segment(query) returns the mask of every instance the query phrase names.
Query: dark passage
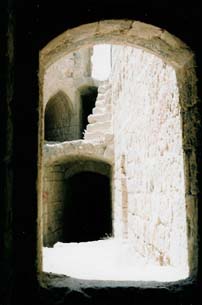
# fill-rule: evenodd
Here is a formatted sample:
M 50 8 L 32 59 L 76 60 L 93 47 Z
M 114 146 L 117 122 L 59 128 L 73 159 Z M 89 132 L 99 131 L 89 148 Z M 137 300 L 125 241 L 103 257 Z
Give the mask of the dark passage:
M 88 119 L 87 121 L 88 115 L 90 115 L 92 112 L 92 110 L 95 106 L 95 102 L 97 97 L 98 91 L 97 87 L 90 87 L 83 89 L 81 92 L 81 96 L 82 108 L 81 106 L 82 112 L 82 116 L 81 133 L 86 129 L 86 127 L 88 123 Z
M 108 235 L 112 234 L 111 200 L 110 181 L 108 177 L 100 174 L 89 172 L 81 172 L 68 179 L 67 192 L 67 197 L 64 222 L 65 226 L 64 242 L 83 242 L 97 240 Z
M 64 92 L 60 91 L 57 93 L 52 97 L 51 97 L 46 106 L 45 113 L 45 140 L 50 141 L 65 141 L 69 140 L 69 129 L 71 117 L 71 111 L 70 102 L 68 98 Z

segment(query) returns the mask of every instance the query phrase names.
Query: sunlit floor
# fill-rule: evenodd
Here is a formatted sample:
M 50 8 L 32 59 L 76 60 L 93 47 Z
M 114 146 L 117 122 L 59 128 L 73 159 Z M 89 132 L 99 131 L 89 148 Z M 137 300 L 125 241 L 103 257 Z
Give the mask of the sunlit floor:
M 161 282 L 174 281 L 187 278 L 187 272 L 184 272 L 169 266 L 165 266 L 151 265 L 143 258 L 133 251 L 131 245 L 126 241 L 111 239 L 105 239 L 107 240 L 102 240 L 90 242 L 72 243 L 56 243 L 53 248 L 43 247 L 43 271 L 66 275 L 72 277 L 81 279 L 96 280 L 134 281 L 157 281 Z

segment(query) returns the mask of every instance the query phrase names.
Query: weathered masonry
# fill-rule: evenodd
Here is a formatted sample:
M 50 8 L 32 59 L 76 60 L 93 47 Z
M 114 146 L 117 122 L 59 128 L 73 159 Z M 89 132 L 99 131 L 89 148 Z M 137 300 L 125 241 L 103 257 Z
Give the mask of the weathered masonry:
M 105 233 L 112 234 L 114 238 L 127 238 L 139 254 L 162 266 L 170 265 L 185 270 L 186 275 L 193 277 L 197 271 L 197 196 L 198 192 L 196 155 L 197 133 L 199 123 L 193 54 L 184 43 L 168 33 L 156 27 L 135 21 L 116 21 L 112 20 L 82 26 L 66 32 L 53 40 L 40 53 L 40 82 L 42 90 L 41 103 L 43 110 L 41 114 L 42 125 L 41 132 L 41 142 L 45 131 L 45 143 L 43 147 L 43 181 L 40 186 L 43 197 L 40 210 L 43 221 L 44 244 L 51 245 L 58 240 L 71 240 L 67 233 L 72 229 L 63 225 L 68 214 L 67 201 L 71 207 L 69 198 L 71 181 L 69 177 L 77 181 L 72 172 L 72 167 L 77 166 L 77 172 L 84 176 L 90 171 L 99 174 L 99 169 L 106 171 L 111 187 L 111 198 L 106 215 L 106 227 L 96 236 L 83 237 L 79 240 L 74 227 L 75 237 L 71 237 L 78 241 L 98 239 Z M 90 75 L 90 57 L 93 45 L 102 43 L 111 44 L 112 70 L 108 81 L 98 83 Z M 85 99 L 89 101 L 88 109 L 84 111 Z M 42 223 L 39 222 L 39 234 L 42 235 Z M 46 134 L 53 134 L 52 138 L 46 137 Z M 49 110 L 51 118 L 49 124 Z M 93 209 L 89 205 L 89 212 Z M 43 124 L 45 114 L 45 127 Z M 92 217 L 96 217 L 96 211 Z
M 144 1 L 125 0 L 79 1 L 1 0 L 0 6 L 0 192 L 0 304 L 10 305 L 19 304 L 78 304 L 157 304 L 174 305 L 187 304 L 198 305 L 201 298 L 202 262 L 201 248 L 202 176 L 201 166 L 202 158 L 201 105 L 202 74 L 200 21 L 200 1 L 184 2 L 182 6 L 178 1 Z M 45 248 L 52 252 L 52 244 L 62 239 L 66 242 L 65 246 L 68 251 L 73 239 L 78 246 L 96 243 L 100 245 L 121 239 L 128 242 L 141 258 L 146 258 L 161 270 L 172 268 L 180 259 L 175 253 L 179 250 L 181 266 L 185 265 L 191 277 L 175 282 L 156 281 L 123 277 L 107 280 L 101 277 L 97 280 L 80 278 L 80 264 L 70 264 L 78 270 L 77 276 L 67 276 L 45 272 L 42 252 Z M 101 83 L 92 77 L 90 63 L 92 48 L 100 44 L 111 44 L 112 68 L 109 80 L 102 89 Z M 95 235 L 91 234 L 95 227 L 92 222 L 95 213 L 101 213 L 103 223 L 97 223 Z M 99 210 L 92 210 L 92 196 L 100 196 Z M 107 252 L 102 248 L 99 269 L 104 269 Z M 78 223 L 85 226 L 84 218 L 88 219 L 88 230 L 83 235 L 78 229 Z M 137 275 L 126 255 L 122 261 L 128 261 L 128 269 L 116 268 Z M 75 212 L 78 188 L 82 195 L 85 206 L 78 205 Z M 116 247 L 110 251 L 113 265 L 115 253 L 120 253 Z M 101 198 L 99 185 L 103 186 L 105 199 Z M 90 273 L 89 265 L 84 262 L 86 274 Z M 105 231 L 112 239 L 102 238 Z M 88 180 L 89 192 L 83 186 Z M 108 124 L 100 124 L 103 118 Z M 90 192 L 94 186 L 96 193 Z

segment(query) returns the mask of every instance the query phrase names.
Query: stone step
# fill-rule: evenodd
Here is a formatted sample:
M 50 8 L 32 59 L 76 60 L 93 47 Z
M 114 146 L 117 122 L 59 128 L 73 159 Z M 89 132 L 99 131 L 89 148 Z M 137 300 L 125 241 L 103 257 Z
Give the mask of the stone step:
M 95 107 L 94 107 L 92 111 L 92 113 L 96 115 L 99 114 L 104 114 L 106 112 L 106 108 L 104 107 L 99 107 L 101 106 L 97 107 L 99 106 Z
M 98 88 L 98 92 L 103 92 L 107 90 L 111 87 L 111 84 L 109 82 L 105 82 L 107 83 L 101 84 Z
M 102 88 L 102 89 L 100 92 L 98 89 L 98 93 L 97 97 L 99 97 L 100 95 L 101 98 L 105 96 L 111 89 L 109 88 L 104 89 L 106 88 Z
M 105 141 L 108 142 L 108 143 L 113 142 L 114 136 L 112 132 L 110 133 L 105 133 Z
M 98 93 L 97 98 L 98 99 L 102 100 L 103 99 L 104 99 L 107 93 L 108 92 L 103 92 L 105 93 Z
M 101 80 L 100 86 L 105 86 L 105 85 L 109 84 L 109 80 L 103 80 L 102 82 Z
M 109 96 L 109 92 L 108 91 L 105 95 L 99 96 L 98 94 L 96 101 L 105 101 L 105 99 Z
M 89 141 L 93 140 L 96 141 L 104 141 L 105 137 L 104 133 L 100 132 L 90 132 L 86 131 L 84 135 L 84 140 L 88 140 Z
M 105 98 L 105 105 L 111 103 L 111 91 L 109 95 L 108 93 Z
M 99 87 L 98 88 L 98 96 L 100 94 L 104 94 L 107 90 L 108 89 L 102 86 L 101 86 Z
M 101 122 L 90 124 L 87 125 L 87 129 L 86 130 L 90 132 L 97 131 L 103 131 L 103 132 L 111 129 L 111 121 L 107 121 L 105 122 Z
M 98 96 L 96 100 L 96 102 L 99 101 L 99 102 L 103 102 L 104 101 L 106 97 L 100 97 Z
M 109 104 L 111 101 L 111 95 L 106 95 L 104 99 L 101 100 L 99 99 L 96 100 L 95 105 L 100 105 L 101 106 L 107 104 Z
M 96 106 L 101 106 L 102 107 L 103 106 L 104 108 L 105 104 L 105 100 L 96 100 L 95 105 Z
M 100 105 L 93 108 L 92 110 L 92 114 L 96 114 L 94 115 L 100 114 L 104 114 L 110 112 L 111 112 L 112 107 L 111 104 L 106 104 L 105 106 L 101 105 L 100 107 Z
M 101 122 L 110 121 L 111 117 L 111 114 L 109 113 L 105 113 L 103 114 L 92 114 L 88 116 L 88 121 L 91 125 L 91 123 Z
M 103 141 L 107 143 L 113 143 L 113 137 L 114 137 L 112 133 L 106 133 L 95 131 L 97 132 L 92 132 L 86 131 L 84 135 L 84 139 L 87 140 L 99 140 Z
M 112 110 L 112 106 L 110 102 L 109 104 L 106 104 L 105 107 L 105 113 L 106 113 L 110 112 L 110 114 Z

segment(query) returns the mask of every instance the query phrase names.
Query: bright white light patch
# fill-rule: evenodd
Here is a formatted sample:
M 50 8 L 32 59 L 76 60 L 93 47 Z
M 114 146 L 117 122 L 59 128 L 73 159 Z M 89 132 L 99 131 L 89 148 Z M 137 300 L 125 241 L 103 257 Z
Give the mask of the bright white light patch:
M 56 243 L 53 248 L 43 248 L 43 271 L 66 275 L 75 278 L 91 280 L 104 280 L 125 281 L 130 280 L 134 281 L 138 280 L 167 282 L 172 281 L 177 281 L 189 276 L 185 271 L 169 266 L 160 266 L 148 263 L 146 259 L 135 253 L 130 243 L 123 240 L 111 239 L 106 240 L 102 240 L 90 242 L 70 243 Z
M 93 55 L 91 59 L 92 61 L 92 77 L 98 80 L 104 81 L 104 80 L 108 79 L 111 69 L 111 45 L 103 44 L 101 45 L 95 45 L 93 48 Z

